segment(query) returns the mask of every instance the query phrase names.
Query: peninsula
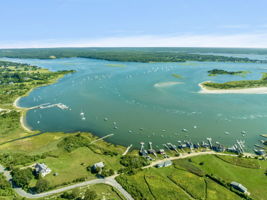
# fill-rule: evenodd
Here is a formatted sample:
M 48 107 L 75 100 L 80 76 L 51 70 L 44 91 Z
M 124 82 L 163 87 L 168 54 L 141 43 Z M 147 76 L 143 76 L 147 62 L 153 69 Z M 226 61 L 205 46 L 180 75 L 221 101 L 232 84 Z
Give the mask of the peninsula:
M 221 93 L 230 93 L 257 94 L 263 94 L 267 93 L 267 73 L 263 71 L 262 76 L 263 77 L 259 80 L 247 80 L 233 81 L 222 83 L 216 83 L 209 81 L 204 82 L 199 84 L 201 88 L 200 94 L 201 93 L 214 93 L 212 94 Z

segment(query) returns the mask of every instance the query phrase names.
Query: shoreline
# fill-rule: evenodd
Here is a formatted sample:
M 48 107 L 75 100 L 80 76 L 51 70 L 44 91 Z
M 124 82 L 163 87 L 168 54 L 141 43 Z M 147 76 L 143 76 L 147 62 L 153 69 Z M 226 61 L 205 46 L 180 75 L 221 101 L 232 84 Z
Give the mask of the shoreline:
M 199 83 L 198 86 L 202 89 L 197 93 L 204 94 L 267 94 L 267 87 L 251 88 L 232 89 L 209 89 L 202 84 L 209 81 L 205 81 L 205 82 Z
M 23 129 L 28 132 L 32 133 L 36 132 L 30 128 L 27 124 L 25 120 L 25 115 L 26 115 L 28 110 L 30 109 L 28 108 L 19 106 L 18 103 L 21 98 L 24 97 L 28 96 L 34 89 L 41 87 L 47 86 L 51 84 L 53 84 L 60 80 L 60 79 L 64 77 L 64 76 L 60 75 L 60 76 L 50 82 L 46 84 L 40 85 L 36 87 L 32 88 L 25 94 L 16 98 L 13 103 L 12 106 L 19 111 L 20 111 L 21 114 L 20 119 L 20 124 Z
M 17 97 L 13 103 L 13 107 L 14 107 L 18 110 L 19 110 L 21 114 L 20 117 L 20 124 L 23 129 L 28 132 L 33 133 L 34 131 L 29 127 L 25 121 L 25 118 L 24 118 L 28 110 L 28 108 L 22 107 L 19 106 L 18 103 L 21 98 L 29 95 L 29 93 L 30 93 L 36 88 L 33 88 L 31 89 L 24 95 Z

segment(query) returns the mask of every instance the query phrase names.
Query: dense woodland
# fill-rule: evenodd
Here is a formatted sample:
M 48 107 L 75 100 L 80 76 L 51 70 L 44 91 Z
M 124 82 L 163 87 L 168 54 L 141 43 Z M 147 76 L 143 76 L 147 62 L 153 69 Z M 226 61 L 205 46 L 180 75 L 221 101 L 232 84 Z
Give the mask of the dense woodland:
M 118 61 L 141 62 L 174 62 L 197 61 L 205 61 L 228 62 L 264 62 L 266 61 L 253 60 L 246 58 L 242 58 L 230 57 L 214 55 L 201 55 L 200 53 L 206 52 L 198 48 L 44 48 L 42 49 L 4 49 L 0 50 L 0 57 L 21 58 L 32 58 L 45 59 L 62 58 L 77 57 L 97 59 L 102 59 L 112 61 Z

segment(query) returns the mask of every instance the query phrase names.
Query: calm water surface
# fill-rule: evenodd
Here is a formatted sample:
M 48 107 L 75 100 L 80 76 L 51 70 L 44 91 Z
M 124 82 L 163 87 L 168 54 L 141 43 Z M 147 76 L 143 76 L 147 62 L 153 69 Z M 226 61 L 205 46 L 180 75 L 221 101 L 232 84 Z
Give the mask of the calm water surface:
M 162 147 L 162 143 L 171 142 L 176 144 L 178 140 L 189 140 L 196 142 L 204 140 L 208 137 L 212 137 L 214 141 L 218 141 L 226 145 L 231 145 L 238 139 L 245 140 L 247 148 L 251 150 L 255 143 L 259 143 L 260 134 L 267 134 L 267 95 L 241 94 L 199 94 L 199 83 L 208 80 L 219 82 L 247 79 L 259 79 L 262 72 L 267 72 L 267 64 L 237 63 L 192 62 L 182 63 L 142 63 L 116 62 L 79 58 L 68 58 L 66 59 L 43 60 L 31 59 L 8 59 L 10 60 L 33 64 L 53 70 L 74 69 L 76 73 L 67 75 L 55 84 L 35 89 L 30 95 L 21 99 L 19 105 L 25 107 L 30 107 L 46 103 L 62 103 L 70 107 L 70 110 L 63 110 L 56 108 L 30 110 L 26 117 L 27 123 L 32 129 L 44 131 L 63 131 L 67 132 L 80 131 L 90 131 L 101 137 L 114 132 L 114 136 L 106 139 L 113 143 L 125 145 L 133 144 L 138 148 L 141 141 L 147 142 L 152 141 L 155 146 Z M 245 77 L 222 75 L 224 76 L 209 77 L 207 71 L 216 68 L 231 70 L 248 70 L 253 72 Z M 122 64 L 126 67 L 111 67 L 106 64 Z M 172 76 L 173 72 L 182 76 L 182 80 Z M 174 85 L 167 86 L 166 82 L 180 82 Z M 244 137 L 241 133 L 242 129 L 248 132 Z M 188 133 L 182 132 L 183 128 L 188 129 Z M 84 113 L 84 121 L 82 117 L 80 112 Z M 227 130 L 230 134 L 224 134 Z

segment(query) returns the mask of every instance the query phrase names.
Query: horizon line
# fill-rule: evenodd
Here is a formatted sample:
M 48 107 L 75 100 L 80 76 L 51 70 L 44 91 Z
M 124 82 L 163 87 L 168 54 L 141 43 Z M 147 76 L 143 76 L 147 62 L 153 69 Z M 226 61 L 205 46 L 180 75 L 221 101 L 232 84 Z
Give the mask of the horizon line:
M 88 47 L 82 46 L 58 46 L 54 47 L 11 47 L 1 48 L 0 46 L 0 50 L 5 50 L 10 49 L 8 50 L 25 49 L 55 49 L 59 48 L 63 49 L 72 48 L 199 48 L 206 49 L 210 48 L 229 49 L 267 49 L 267 47 L 235 47 L 231 46 L 227 47 L 218 46 L 216 47 L 212 46 L 208 47 L 198 46 L 86 46 Z

